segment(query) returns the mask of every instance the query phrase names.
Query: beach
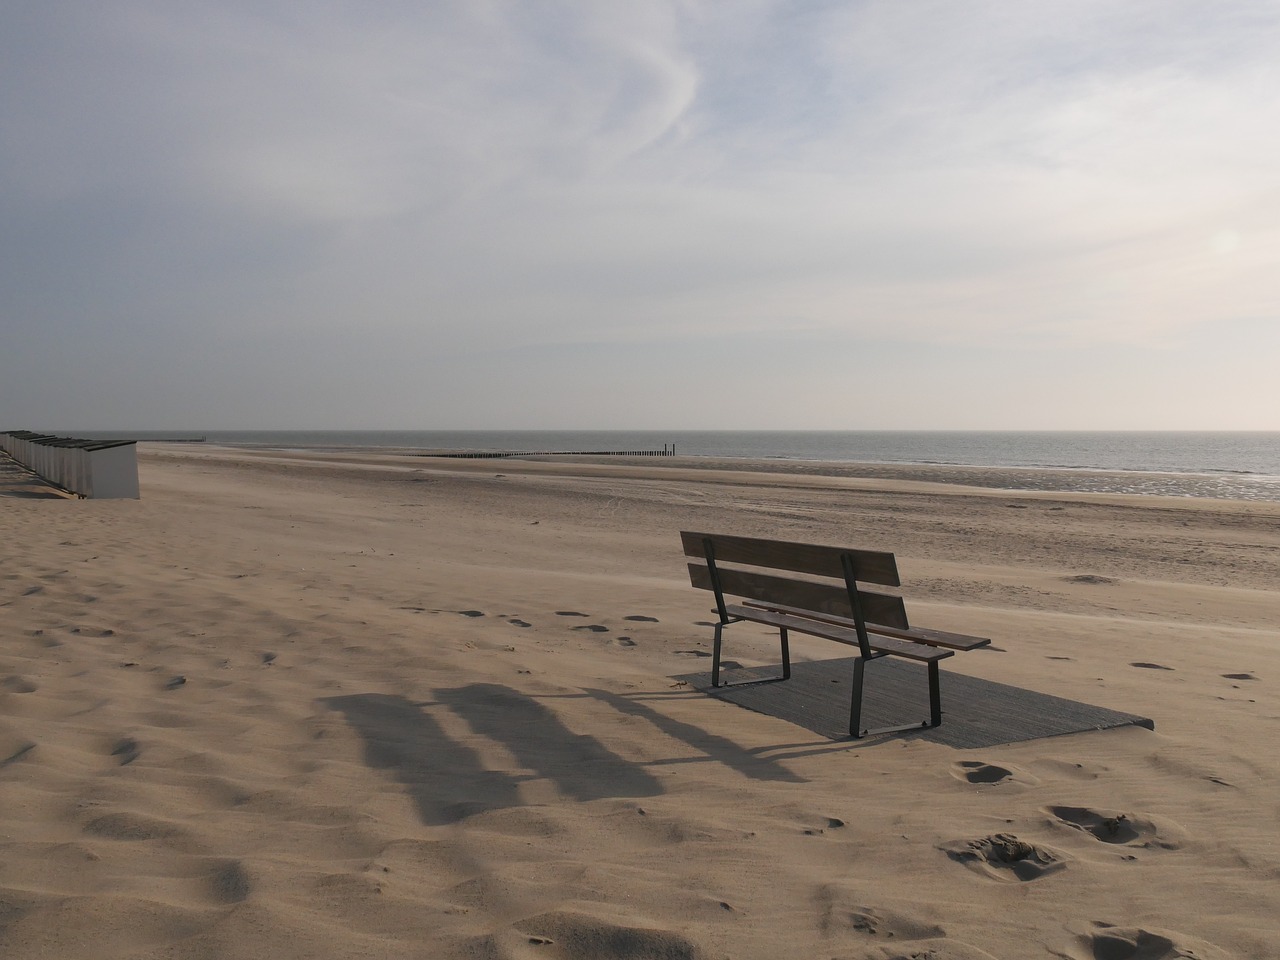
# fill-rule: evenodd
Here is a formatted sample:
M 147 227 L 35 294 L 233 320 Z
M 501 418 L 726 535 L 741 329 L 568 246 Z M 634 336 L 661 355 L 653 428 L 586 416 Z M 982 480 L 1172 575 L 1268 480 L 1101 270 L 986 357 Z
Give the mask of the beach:
M 974 468 L 784 464 L 738 460 L 578 458 L 446 461 L 391 452 L 248 451 L 203 444 L 140 444 L 140 501 L 0 497 L 0 957 L 95 958 L 836 958 L 1146 960 L 1280 957 L 1280 707 L 1280 503 L 1000 487 L 998 473 Z M 690 588 L 678 537 L 682 528 L 894 551 L 913 624 L 992 638 L 992 646 L 947 659 L 942 675 L 961 674 L 1151 718 L 1155 730 L 1132 726 L 962 750 L 911 738 L 836 739 L 705 695 L 680 678 L 707 668 L 714 616 L 709 595 Z M 793 637 L 797 660 L 845 657 L 844 647 Z M 777 645 L 749 634 L 735 657 L 767 664 Z

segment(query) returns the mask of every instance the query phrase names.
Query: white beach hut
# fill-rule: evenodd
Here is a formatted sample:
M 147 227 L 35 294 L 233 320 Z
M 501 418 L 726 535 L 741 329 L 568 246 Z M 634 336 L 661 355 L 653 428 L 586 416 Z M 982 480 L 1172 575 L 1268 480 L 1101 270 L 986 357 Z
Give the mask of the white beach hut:
M 136 453 L 136 441 L 102 441 L 84 448 L 88 456 L 90 481 L 89 489 L 82 492 L 83 496 L 99 499 L 106 498 L 140 498 Z

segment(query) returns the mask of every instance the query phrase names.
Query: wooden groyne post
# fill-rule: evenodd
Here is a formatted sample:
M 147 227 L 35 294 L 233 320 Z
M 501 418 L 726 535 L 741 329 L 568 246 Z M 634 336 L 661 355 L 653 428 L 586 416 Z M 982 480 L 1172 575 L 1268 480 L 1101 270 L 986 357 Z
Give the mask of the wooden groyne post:
M 675 456 L 675 443 L 665 444 L 663 450 L 559 451 L 447 451 L 439 452 L 433 451 L 412 454 L 421 457 L 464 459 L 497 459 L 542 456 L 589 456 L 612 457 L 660 457 Z

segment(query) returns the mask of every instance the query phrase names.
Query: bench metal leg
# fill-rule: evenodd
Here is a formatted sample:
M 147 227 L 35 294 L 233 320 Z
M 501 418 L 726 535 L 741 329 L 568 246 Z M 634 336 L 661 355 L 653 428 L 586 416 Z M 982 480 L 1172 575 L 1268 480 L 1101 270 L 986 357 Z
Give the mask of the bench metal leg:
M 868 731 L 860 731 L 860 718 L 862 706 L 863 685 L 865 662 L 862 657 L 855 658 L 850 715 L 849 732 L 852 737 L 859 738 L 865 735 Z
M 740 621 L 736 619 L 715 623 L 713 649 L 712 680 L 712 688 L 744 686 L 783 681 L 791 677 L 791 667 L 788 636 L 786 628 L 780 628 L 781 641 L 782 675 L 778 677 L 773 677 L 730 684 L 720 682 L 723 633 L 725 626 Z
M 939 662 L 935 660 L 928 662 L 930 698 L 930 708 L 931 714 L 929 726 L 936 727 L 942 723 L 942 714 L 940 700 L 940 687 Z
M 889 726 L 873 729 L 860 729 L 860 718 L 862 707 L 865 664 L 870 659 L 878 659 L 886 654 L 882 653 L 871 657 L 859 657 L 855 659 L 851 700 L 849 732 L 850 736 L 856 739 L 878 734 L 925 729 L 939 726 L 942 720 L 940 701 L 940 678 L 938 661 L 928 662 L 928 672 L 930 703 L 930 719 L 922 722 Z
M 723 629 L 725 624 L 722 622 L 715 624 L 714 633 L 712 677 L 712 687 L 720 687 L 719 677 L 720 671 Z

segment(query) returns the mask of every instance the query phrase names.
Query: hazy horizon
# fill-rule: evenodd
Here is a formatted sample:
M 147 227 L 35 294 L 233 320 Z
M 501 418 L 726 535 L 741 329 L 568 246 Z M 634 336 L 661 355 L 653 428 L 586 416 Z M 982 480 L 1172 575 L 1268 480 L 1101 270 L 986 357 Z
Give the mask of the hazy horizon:
M 128 428 L 108 427 L 47 430 L 49 435 L 72 438 L 84 435 L 140 435 L 162 435 L 174 439 L 198 439 L 221 434 L 386 434 L 409 435 L 453 434 L 466 435 L 489 434 L 602 434 L 650 434 L 659 439 L 688 435 L 749 434 L 829 434 L 836 435 L 881 434 L 892 435 L 915 434 L 1014 434 L 1040 436 L 1059 434 L 1087 436 L 1102 435 L 1275 435 L 1280 438 L 1280 430 L 1262 429 L 1220 430 L 1170 429 L 1083 429 L 1065 428 L 1044 430 L 987 428 L 795 428 L 760 429 L 747 427 L 718 428 L 710 427 L 679 427 L 593 428 L 555 426 L 526 428 L 483 427 L 395 428 L 371 427 L 328 428 L 252 426 L 239 428 L 217 427 L 170 428 Z
M 1256 2 L 1051 0 L 1032 6 L 940 0 L 715 4 L 684 0 L 619 7 L 587 3 L 448 2 L 429 6 L 123 0 L 102 8 L 52 0 L 0 10 L 0 422 L 13 429 L 200 430 L 644 430 L 661 421 L 681 430 L 1275 430 L 1280 428 L 1280 198 L 1280 5 Z

